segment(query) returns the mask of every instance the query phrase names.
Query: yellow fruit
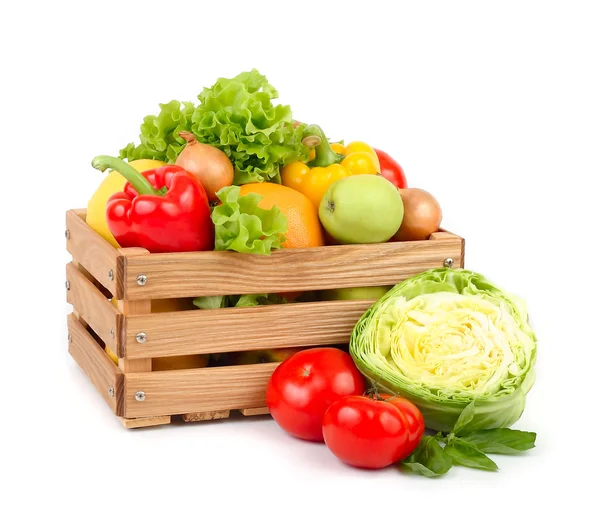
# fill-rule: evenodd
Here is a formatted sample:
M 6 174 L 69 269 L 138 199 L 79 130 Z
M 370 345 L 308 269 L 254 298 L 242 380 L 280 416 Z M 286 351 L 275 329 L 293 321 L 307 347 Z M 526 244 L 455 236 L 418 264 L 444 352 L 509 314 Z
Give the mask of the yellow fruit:
M 95 231 L 115 247 L 120 247 L 108 227 L 106 219 L 106 207 L 108 199 L 114 194 L 123 190 L 126 180 L 120 173 L 113 171 L 107 175 L 89 201 L 87 209 L 86 223 Z M 139 172 L 157 168 L 167 164 L 159 160 L 139 159 L 128 163 Z

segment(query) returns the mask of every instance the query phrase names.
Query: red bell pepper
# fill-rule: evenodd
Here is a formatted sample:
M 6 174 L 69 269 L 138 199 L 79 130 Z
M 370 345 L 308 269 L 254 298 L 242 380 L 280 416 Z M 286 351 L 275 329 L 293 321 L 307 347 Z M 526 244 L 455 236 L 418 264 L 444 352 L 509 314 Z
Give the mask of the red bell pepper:
M 115 194 L 109 198 L 106 211 L 108 227 L 121 247 L 143 247 L 154 253 L 163 252 L 203 251 L 214 249 L 214 226 L 211 220 L 211 212 L 206 192 L 199 181 L 192 175 L 181 167 L 174 165 L 167 165 L 140 173 L 120 159 L 108 156 L 96 156 L 91 163 L 94 168 L 104 171 L 109 168 L 119 172 L 127 181 L 123 191 Z

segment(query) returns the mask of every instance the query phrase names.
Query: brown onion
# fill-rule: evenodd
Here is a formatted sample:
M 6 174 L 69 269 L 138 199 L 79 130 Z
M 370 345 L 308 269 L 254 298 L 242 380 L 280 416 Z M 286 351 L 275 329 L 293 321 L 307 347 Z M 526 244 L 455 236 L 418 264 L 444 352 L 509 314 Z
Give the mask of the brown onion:
M 222 188 L 233 184 L 234 172 L 233 166 L 226 154 L 214 146 L 198 143 L 194 135 L 186 130 L 178 134 L 186 140 L 187 144 L 177 158 L 176 165 L 180 166 L 193 175 L 198 179 L 204 188 L 210 201 L 214 201 L 219 200 L 215 193 Z
M 404 217 L 400 228 L 391 240 L 397 241 L 426 240 L 433 233 L 438 231 L 442 218 L 442 213 L 440 205 L 433 195 L 424 190 L 416 188 L 403 188 L 399 190 L 404 206 Z

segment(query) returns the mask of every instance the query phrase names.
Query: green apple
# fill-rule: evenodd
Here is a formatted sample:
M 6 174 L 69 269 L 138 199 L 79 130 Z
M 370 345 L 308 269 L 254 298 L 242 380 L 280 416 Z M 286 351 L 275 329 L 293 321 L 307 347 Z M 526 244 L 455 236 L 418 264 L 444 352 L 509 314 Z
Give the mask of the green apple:
M 327 190 L 321 202 L 319 209 L 319 217 L 324 228 L 335 240 L 343 244 L 361 244 L 387 242 L 398 230 L 403 220 L 404 210 L 402 199 L 398 190 L 393 184 L 383 177 L 378 175 L 353 175 L 334 182 Z
M 321 300 L 365 300 L 370 299 L 377 300 L 383 296 L 390 290 L 392 286 L 374 286 L 372 287 L 361 287 L 337 289 L 326 290 L 320 291 L 319 296 Z

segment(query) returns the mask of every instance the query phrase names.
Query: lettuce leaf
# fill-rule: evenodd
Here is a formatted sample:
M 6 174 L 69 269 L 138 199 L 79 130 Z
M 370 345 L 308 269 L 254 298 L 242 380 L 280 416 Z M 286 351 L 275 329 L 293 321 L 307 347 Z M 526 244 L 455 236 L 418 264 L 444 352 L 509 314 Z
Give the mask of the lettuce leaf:
M 305 126 L 301 124 L 295 127 L 290 107 L 286 105 L 273 105 L 272 100 L 278 97 L 278 92 L 268 81 L 266 77 L 254 69 L 230 79 L 221 78 L 210 88 L 206 88 L 198 95 L 199 105 L 173 100 L 167 104 L 160 104 L 160 114 L 146 117 L 140 129 L 140 144 L 135 146 L 132 142 L 120 151 L 121 158 L 132 160 L 140 158 L 151 158 L 173 163 L 186 143 L 177 134 L 183 130 L 192 132 L 199 142 L 215 146 L 227 154 L 235 168 L 234 185 L 240 185 L 246 183 L 267 181 L 280 182 L 280 167 L 291 162 L 308 159 L 308 148 L 302 144 L 302 136 Z
M 211 215 L 212 220 L 215 225 L 215 250 L 230 250 L 242 253 L 265 254 L 270 254 L 271 250 L 280 248 L 285 239 L 285 234 L 287 230 L 287 218 L 276 205 L 267 211 L 257 206 L 263 197 L 253 192 L 240 197 L 240 188 L 236 186 L 227 186 L 216 193 L 222 203 L 213 208 Z

